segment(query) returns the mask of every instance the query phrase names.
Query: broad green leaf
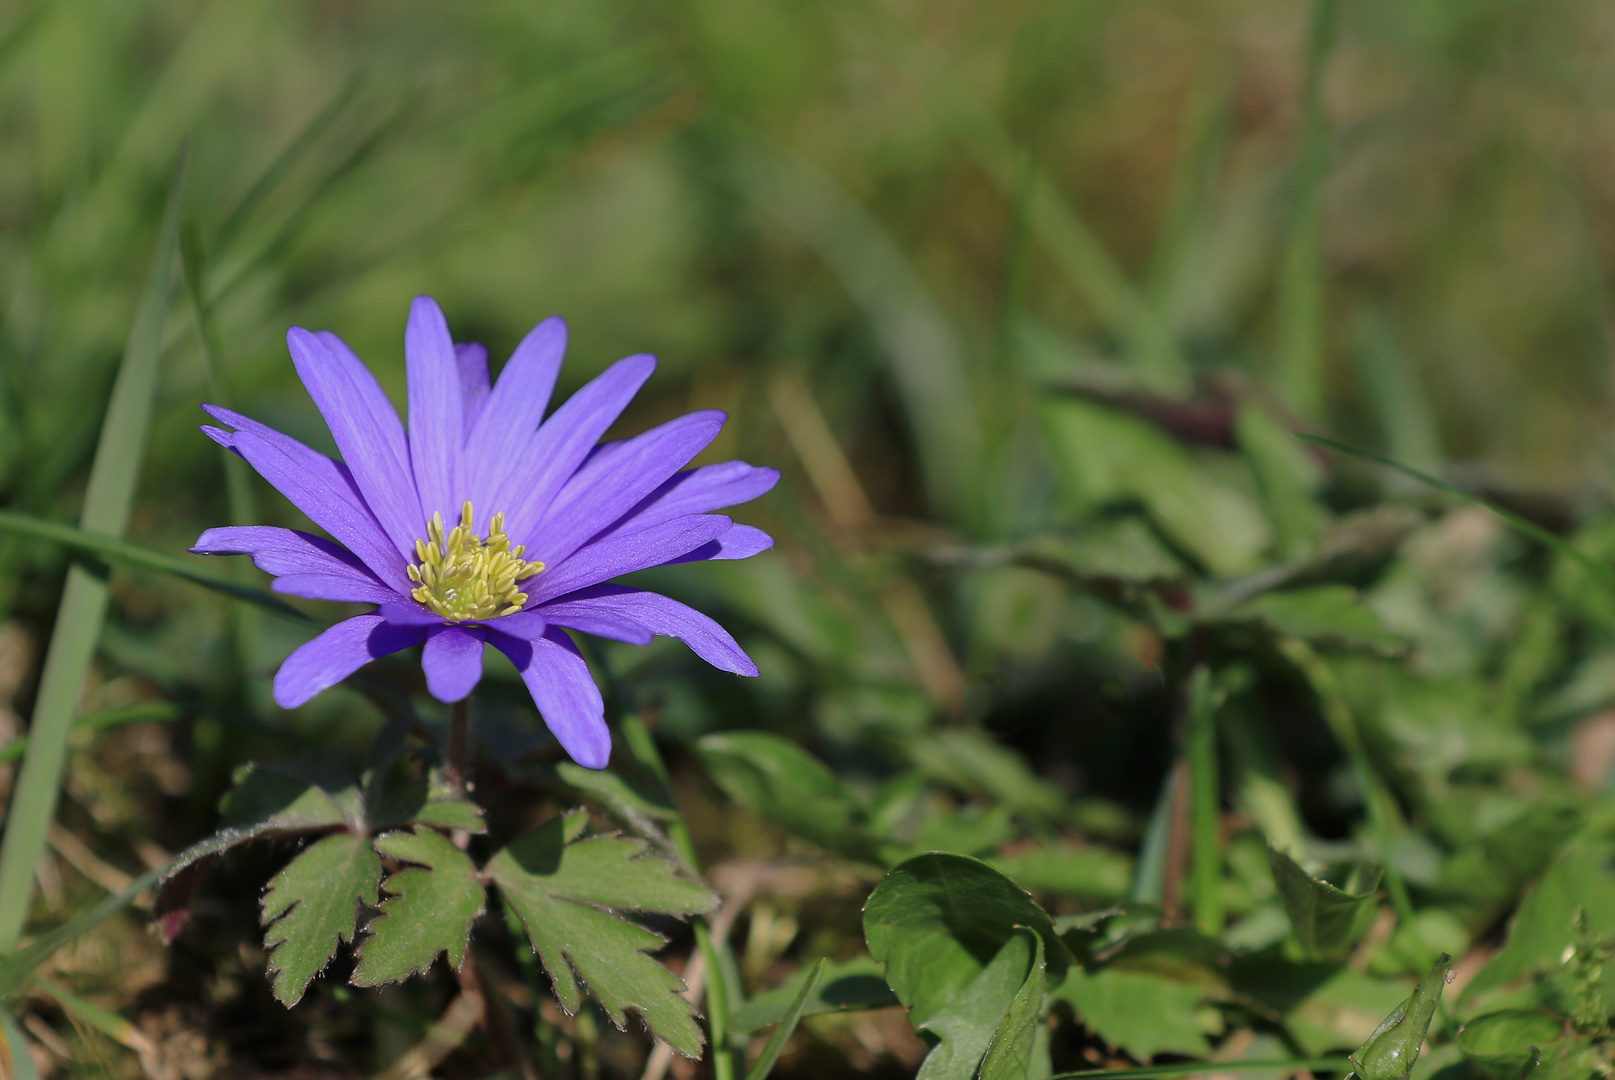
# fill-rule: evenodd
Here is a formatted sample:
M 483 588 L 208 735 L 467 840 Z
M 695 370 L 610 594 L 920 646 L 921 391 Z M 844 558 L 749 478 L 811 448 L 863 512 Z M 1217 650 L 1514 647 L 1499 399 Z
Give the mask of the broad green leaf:
M 1506 823 L 1459 850 L 1443 864 L 1437 888 L 1448 897 L 1447 904 L 1461 911 L 1465 924 L 1477 932 L 1489 926 L 1504 913 L 1522 888 L 1541 875 L 1559 854 L 1567 840 L 1581 827 L 1585 817 L 1577 808 L 1534 803 Z
M 1019 928 L 962 993 L 918 1026 L 934 1035 L 938 1040 L 922 1064 L 915 1080 L 974 1080 L 998 1031 L 1003 1027 L 1021 991 L 1029 984 L 1036 984 L 1035 992 L 1040 1006 L 1043 992 L 1041 974 L 1042 938 L 1025 928 Z M 1018 1042 L 1018 1032 L 1011 1037 Z
M 1025 888 L 1034 892 L 1076 897 L 1097 902 L 1106 902 L 1123 899 L 1128 895 L 1134 872 L 1134 860 L 1129 856 L 1097 847 L 1089 846 L 1069 849 L 1043 848 L 987 859 L 987 863 Z
M 910 741 L 908 749 L 915 766 L 929 776 L 967 791 L 990 794 L 1016 810 L 1025 811 L 1056 820 L 1064 813 L 1066 800 L 1061 792 L 1035 774 L 1020 755 L 977 732 L 954 728 L 935 731 Z
M 1274 532 L 1280 557 L 1286 560 L 1300 559 L 1310 552 L 1323 521 L 1323 512 L 1315 497 L 1322 477 L 1322 469 L 1306 448 L 1265 409 L 1247 402 L 1240 406 L 1236 415 L 1235 432 L 1240 448 L 1256 479 L 1263 509 Z
M 1565 1022 L 1562 1016 L 1540 1009 L 1511 1009 L 1491 1013 L 1471 1020 L 1459 1031 L 1457 1043 L 1467 1059 L 1492 1080 L 1517 1080 L 1535 1056 L 1540 1063 L 1541 1049 L 1562 1039 L 1565 1034 Z
M 1416 1063 L 1450 973 L 1451 957 L 1443 953 L 1429 973 L 1421 981 L 1411 997 L 1384 1020 L 1366 1042 L 1350 1055 L 1358 1080 L 1406 1080 Z
M 807 976 L 780 1022 L 778 1027 L 765 1045 L 763 1050 L 746 1075 L 746 1080 L 766 1080 L 784 1047 L 815 997 L 828 963 L 827 959 L 821 958 L 807 972 Z
M 568 761 L 557 763 L 554 771 L 562 782 L 599 799 L 613 814 L 628 822 L 640 818 L 659 823 L 671 821 L 679 815 L 667 796 L 665 786 L 647 770 L 631 767 L 638 762 L 629 757 L 605 770 L 587 769 Z
M 1228 621 L 1256 621 L 1274 633 L 1317 643 L 1389 652 L 1400 646 L 1400 640 L 1386 631 L 1378 616 L 1360 600 L 1356 590 L 1344 585 L 1320 585 L 1301 589 L 1265 592 L 1238 605 L 1221 617 Z
M 1017 937 L 1030 937 L 1036 947 L 1033 962 L 990 1041 L 980 1071 L 980 1080 L 1025 1080 L 1031 1065 L 1038 1017 L 1043 1005 L 1046 989 L 1044 944 L 1042 938 L 1027 930 Z
M 380 860 L 366 836 L 343 832 L 323 838 L 302 852 L 271 880 L 262 901 L 262 922 L 266 925 L 265 948 L 271 950 L 269 965 L 275 997 L 289 1008 L 300 1000 L 308 985 L 333 956 L 339 942 L 353 942 L 360 904 L 375 906 L 381 871 Z
M 1368 889 L 1361 893 L 1351 893 L 1311 876 L 1288 856 L 1270 847 L 1268 853 L 1276 888 L 1290 920 L 1292 932 L 1308 957 L 1321 958 L 1341 955 L 1369 930 L 1377 913 L 1375 898 L 1378 874 Z
M 910 1011 L 911 1020 L 918 1026 L 956 1001 L 980 975 L 988 958 L 996 956 L 1023 926 L 1036 931 L 1045 942 L 1049 983 L 1063 979 L 1069 960 L 1048 915 L 1014 882 L 978 859 L 955 854 L 930 853 L 912 857 L 893 868 L 871 894 L 864 911 L 864 928 L 871 955 L 882 964 L 887 982 Z
M 1151 517 L 1172 542 L 1193 555 L 1214 574 L 1228 576 L 1253 570 L 1272 533 L 1250 496 L 1218 479 L 1187 450 L 1148 421 L 1084 400 L 1056 399 L 1047 401 L 1043 408 L 1047 431 L 1066 481 L 1068 509 L 1080 514 L 1111 502 L 1143 502 Z
M 1205 987 L 1176 980 L 1153 972 L 1106 967 L 1090 972 L 1073 965 L 1063 984 L 1053 990 L 1053 997 L 1068 1002 L 1083 1024 L 1110 1045 L 1120 1048 L 1142 1061 L 1160 1053 L 1205 1054 L 1209 1048 L 1198 1015 L 1207 995 Z
M 373 986 L 401 980 L 429 968 L 438 955 L 446 952 L 450 966 L 458 970 L 464 959 L 472 922 L 484 911 L 486 894 L 473 861 L 444 837 L 426 828 L 407 833 L 392 833 L 377 838 L 373 845 L 380 855 L 415 865 L 389 875 L 382 887 L 390 896 L 381 904 L 380 915 L 367 926 L 365 939 L 358 948 L 359 961 L 351 981 L 357 986 Z
M 1615 937 L 1615 871 L 1610 867 L 1615 848 L 1604 841 L 1573 841 L 1563 857 L 1551 866 L 1520 904 L 1512 920 L 1506 945 L 1468 985 L 1459 1001 L 1471 1007 L 1483 1007 L 1509 989 L 1546 974 L 1552 981 L 1562 977 L 1567 951 L 1578 945 L 1577 914 L 1585 915 L 1588 933 L 1595 938 Z M 1611 986 L 1612 966 L 1606 966 L 1603 983 Z
M 550 975 L 557 997 L 569 1014 L 581 1007 L 584 986 L 600 1003 L 617 1026 L 625 1026 L 627 1009 L 637 1010 L 655 1034 L 687 1056 L 697 1055 L 704 1040 L 690 1005 L 681 995 L 682 981 L 646 954 L 663 947 L 662 937 L 617 915 L 615 911 L 639 911 L 686 915 L 712 909 L 716 899 L 702 886 L 678 876 L 673 862 L 649 854 L 643 840 L 610 835 L 581 837 L 588 820 L 585 811 L 573 811 L 514 841 L 489 860 L 484 870 L 522 919 L 533 946 Z
M 828 963 L 812 997 L 804 1004 L 804 1016 L 882 1008 L 898 1004 L 898 1000 L 882 976 L 880 965 L 870 957 L 861 957 L 855 960 Z M 728 1028 L 734 1034 L 743 1034 L 783 1021 L 812 972 L 804 967 L 780 985 L 752 996 L 730 1017 Z
M 1279 963 L 1266 981 L 1271 985 L 1257 987 L 1264 999 L 1271 1000 L 1284 1015 L 1284 1024 L 1304 1054 L 1316 1055 L 1361 1044 L 1370 1037 L 1382 1018 L 1407 998 L 1408 982 L 1403 978 L 1377 978 L 1348 966 L 1319 962 L 1307 966 Z
M 833 772 L 794 743 L 764 732 L 729 732 L 706 736 L 697 743 L 697 750 L 712 777 L 731 799 L 799 836 L 828 849 L 854 858 L 869 859 L 874 855 L 864 831 L 867 817 L 860 803 Z

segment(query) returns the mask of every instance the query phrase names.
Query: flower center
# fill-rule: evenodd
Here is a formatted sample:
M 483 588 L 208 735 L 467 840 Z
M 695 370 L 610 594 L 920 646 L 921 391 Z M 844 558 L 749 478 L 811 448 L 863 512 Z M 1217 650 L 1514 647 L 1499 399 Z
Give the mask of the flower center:
M 428 540 L 416 539 L 417 562 L 406 569 L 411 580 L 419 584 L 410 594 L 419 603 L 450 621 L 482 620 L 520 612 L 528 595 L 518 590 L 517 583 L 541 572 L 545 563 L 523 561 L 524 545 L 512 547 L 504 529 L 504 513 L 494 515 L 487 538 L 478 538 L 472 530 L 473 508 L 469 500 L 463 503 L 459 524 L 445 534 L 441 513 L 435 513 L 428 525 Z

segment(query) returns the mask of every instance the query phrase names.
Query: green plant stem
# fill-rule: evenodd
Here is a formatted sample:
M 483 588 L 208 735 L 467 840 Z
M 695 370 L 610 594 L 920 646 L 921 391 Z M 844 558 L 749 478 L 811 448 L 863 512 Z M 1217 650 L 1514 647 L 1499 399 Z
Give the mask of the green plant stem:
M 706 1011 L 711 1033 L 714 1080 L 735 1080 L 734 1044 L 728 1029 L 731 990 L 740 990 L 728 984 L 727 969 L 721 962 L 718 943 L 713 938 L 709 921 L 700 914 L 691 919 L 697 945 L 707 969 L 706 992 Z M 664 762 L 648 729 L 638 717 L 623 717 L 619 726 L 633 754 L 653 771 L 666 788 L 669 780 Z M 681 816 L 669 822 L 668 834 L 682 860 L 693 870 L 699 867 L 691 835 Z
M 1074 1080 L 1091 1077 L 1109 1077 L 1118 1080 L 1146 1080 L 1150 1078 L 1183 1076 L 1204 1073 L 1217 1073 L 1266 1070 L 1284 1070 L 1290 1074 L 1302 1071 L 1346 1073 L 1354 1067 L 1348 1058 L 1325 1058 L 1321 1059 L 1180 1062 L 1162 1065 L 1133 1068 L 1085 1070 L 1056 1074 L 1048 1080 Z
M 1362 792 L 1393 909 L 1400 924 L 1411 925 L 1414 912 L 1406 884 L 1392 861 L 1393 838 L 1400 827 L 1400 814 L 1367 753 L 1354 717 L 1333 670 L 1306 644 L 1296 639 L 1283 639 L 1279 648 L 1305 675 L 1317 696 L 1326 721 L 1344 750 Z
M 1190 683 L 1189 724 L 1186 746 L 1190 777 L 1191 808 L 1193 832 L 1192 880 L 1196 926 L 1202 934 L 1219 938 L 1224 928 L 1224 909 L 1222 898 L 1221 808 L 1216 729 L 1217 692 L 1205 664 L 1195 667 Z
M 108 599 L 107 582 L 80 565 L 70 568 L 47 653 L 29 732 L 31 741 L 10 805 L 4 838 L 0 845 L 0 954 L 13 951 L 29 914 L 35 868 L 56 810 L 75 713 L 101 630 Z M 125 531 L 144 453 L 158 377 L 164 319 L 169 301 L 185 170 L 183 152 L 170 192 L 152 267 L 133 323 L 105 417 L 91 470 L 80 525 L 85 532 L 117 537 Z

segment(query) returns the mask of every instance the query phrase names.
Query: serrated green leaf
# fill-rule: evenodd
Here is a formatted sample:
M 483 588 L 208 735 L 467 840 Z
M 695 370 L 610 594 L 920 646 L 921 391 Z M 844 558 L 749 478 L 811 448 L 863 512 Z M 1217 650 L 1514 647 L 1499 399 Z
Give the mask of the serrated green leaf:
M 617 1026 L 624 1027 L 628 1009 L 637 1011 L 654 1033 L 688 1057 L 698 1054 L 704 1040 L 692 1007 L 681 995 L 682 981 L 648 955 L 666 943 L 660 936 L 617 915 L 616 911 L 639 911 L 683 915 L 710 910 L 717 900 L 705 887 L 678 876 L 673 862 L 647 853 L 645 841 L 613 835 L 581 837 L 588 815 L 575 810 L 512 842 L 486 863 L 485 871 L 520 917 L 564 1008 L 570 1013 L 581 1007 L 583 987 L 597 999 Z
M 880 965 L 871 957 L 861 957 L 854 960 L 828 963 L 813 996 L 805 1005 L 803 1014 L 807 1016 L 882 1008 L 898 1004 L 898 999 L 882 977 Z M 783 1021 L 812 972 L 804 967 L 780 985 L 752 996 L 730 1017 L 728 1028 L 733 1034 L 744 1034 Z
M 459 829 L 476 835 L 487 832 L 481 809 L 474 803 L 460 797 L 434 776 L 432 781 L 415 780 L 387 793 L 370 813 L 371 829 L 378 830 L 419 823 L 446 829 Z
M 749 731 L 712 734 L 700 739 L 696 748 L 713 779 L 731 799 L 795 834 L 825 848 L 858 859 L 873 859 L 873 847 L 864 832 L 868 818 L 855 796 L 829 768 L 790 741 L 767 733 Z
M 997 1033 L 1001 1030 L 1025 986 L 1035 982 L 1038 1005 L 1042 998 L 1042 938 L 1035 933 L 1020 927 L 962 992 L 918 1026 L 939 1040 L 922 1064 L 915 1080 L 974 1080 Z
M 980 1070 L 980 1080 L 1026 1080 L 1031 1063 L 1037 1021 L 1045 996 L 1045 950 L 1042 938 L 1028 930 L 1022 936 L 1031 938 L 1035 946 L 1033 962 L 1000 1023 L 992 1035 Z
M 981 974 L 988 958 L 996 956 L 1022 928 L 1031 928 L 1044 939 L 1049 982 L 1063 980 L 1069 960 L 1048 916 L 1017 883 L 977 859 L 948 853 L 930 853 L 912 857 L 892 869 L 872 893 L 865 907 L 864 928 L 871 955 L 882 964 L 886 980 L 910 1012 L 911 1022 L 920 1026 L 959 999 Z
M 1360 1080 L 1406 1080 L 1417 1060 L 1446 983 L 1451 966 L 1451 957 L 1443 953 L 1427 976 L 1421 981 L 1411 997 L 1384 1020 L 1366 1042 L 1349 1056 Z
M 1315 958 L 1337 956 L 1344 953 L 1370 928 L 1377 913 L 1375 893 L 1379 881 L 1376 873 L 1373 884 L 1364 893 L 1350 893 L 1311 876 L 1287 855 L 1270 847 L 1268 853 L 1276 887 L 1290 921 L 1292 932 L 1306 954 Z
M 349 833 L 329 835 L 306 849 L 271 880 L 262 902 L 262 922 L 266 925 L 265 948 L 271 950 L 269 965 L 275 997 L 289 1008 L 300 1000 L 308 985 L 333 956 L 339 942 L 353 942 L 360 904 L 375 905 L 381 872 L 380 859 L 366 837 Z
M 446 953 L 451 967 L 458 969 L 464 960 L 472 922 L 485 910 L 486 891 L 470 858 L 442 836 L 426 828 L 407 833 L 393 833 L 376 838 L 373 846 L 383 856 L 416 865 L 390 875 L 382 887 L 390 896 L 382 902 L 379 916 L 367 926 L 367 935 L 358 950 L 359 961 L 351 981 L 355 985 L 368 987 L 401 980 L 428 969 L 440 953 Z

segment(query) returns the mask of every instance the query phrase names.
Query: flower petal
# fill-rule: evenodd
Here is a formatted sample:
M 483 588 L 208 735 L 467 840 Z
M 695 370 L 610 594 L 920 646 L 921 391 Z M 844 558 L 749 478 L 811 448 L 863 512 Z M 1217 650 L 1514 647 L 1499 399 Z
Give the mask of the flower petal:
M 554 627 L 540 637 L 525 640 L 490 631 L 488 640 L 516 665 L 550 731 L 575 762 L 589 769 L 604 769 L 608 763 L 611 749 L 610 734 L 604 720 L 603 699 L 578 649 L 564 631 Z
M 751 526 L 737 525 L 713 541 L 670 561 L 676 563 L 699 561 L 737 560 L 751 557 L 774 546 L 773 538 L 761 530 Z
M 767 493 L 777 484 L 780 474 L 776 469 L 755 466 L 736 460 L 680 472 L 668 480 L 596 538 L 631 532 L 683 515 L 715 511 L 750 501 Z
M 721 536 L 732 527 L 731 519 L 719 515 L 690 515 L 632 534 L 610 538 L 584 547 L 558 567 L 544 572 L 523 586 L 529 589 L 529 608 L 623 574 L 669 562 Z
M 377 615 L 367 613 L 336 624 L 296 649 L 283 663 L 274 680 L 274 699 L 281 707 L 289 709 L 300 706 L 322 691 L 336 684 L 369 661 L 418 643 L 425 638 L 426 629 L 394 627 Z
M 449 330 L 441 309 L 431 297 L 417 296 L 412 303 L 405 336 L 405 348 L 408 389 L 410 459 L 420 502 L 422 525 L 440 512 L 447 527 L 458 521 L 460 504 L 464 497 L 461 468 L 464 445 L 464 413 L 457 360 Z
M 266 526 L 211 528 L 202 534 L 190 551 L 203 555 L 250 555 L 256 567 L 281 579 L 274 584 L 275 591 L 310 598 L 384 604 L 397 599 L 396 592 L 381 582 L 354 554 L 328 540 L 295 530 Z
M 525 447 L 542 420 L 559 373 L 567 340 L 567 327 L 563 320 L 554 316 L 538 324 L 522 339 L 501 371 L 498 380 L 474 426 L 468 428 L 465 453 L 467 490 L 476 510 L 475 528 L 480 536 L 486 534 L 489 519 L 501 508 L 492 505 L 504 480 L 520 460 Z
M 628 512 L 715 439 L 726 418 L 722 412 L 710 410 L 682 416 L 645 432 L 585 465 L 567 482 L 534 529 L 528 548 L 528 558 L 557 566 L 592 537 Z
M 645 354 L 623 358 L 575 393 L 547 419 L 529 439 L 517 465 L 510 471 L 492 500 L 492 508 L 506 512 L 506 530 L 515 543 L 525 543 L 534 525 L 548 508 L 555 495 L 588 456 L 603 433 L 613 423 L 655 370 L 655 359 Z
M 556 625 L 593 632 L 585 623 L 596 620 L 640 626 L 652 634 L 679 638 L 701 658 L 720 670 L 751 677 L 758 675 L 758 669 L 726 630 L 708 616 L 686 605 L 659 594 L 618 585 L 601 585 L 573 594 L 544 606 L 542 612 Z
M 258 472 L 315 523 L 359 557 L 383 582 L 398 591 L 407 593 L 410 587 L 403 560 L 391 543 L 374 517 L 335 487 L 331 476 L 308 470 L 258 436 L 246 431 L 237 431 L 234 436 L 234 447 Z
M 624 643 L 642 646 L 649 644 L 655 635 L 643 625 L 608 607 L 591 604 L 585 596 L 590 590 L 585 590 L 542 606 L 531 614 L 541 614 L 555 625 Z
M 335 333 L 314 333 L 295 326 L 288 331 L 287 341 L 298 375 L 324 418 L 363 499 L 399 552 L 408 557 L 419 526 L 419 504 L 414 488 L 403 431 L 393 407 L 369 370 Z
M 366 513 L 370 512 L 347 467 L 316 451 L 297 440 L 251 418 L 219 406 L 203 404 L 202 409 L 218 420 L 238 430 L 256 435 L 290 458 L 301 468 L 319 475 L 336 491 Z M 205 426 L 201 428 L 212 440 L 234 451 L 234 433 Z
M 541 636 L 547 628 L 548 622 L 541 612 L 533 611 L 521 611 L 508 616 L 503 616 L 489 621 L 485 624 L 489 629 L 501 632 L 517 638 L 528 640 Z
M 422 657 L 422 665 L 430 694 L 447 704 L 461 701 L 469 695 L 481 678 L 484 634 L 479 627 L 443 626 L 429 631 Z
M 444 617 L 429 610 L 414 601 L 395 598 L 392 602 L 383 604 L 377 612 L 390 623 L 403 626 L 423 626 L 440 625 L 446 622 Z
M 484 345 L 473 343 L 455 343 L 455 353 L 461 388 L 463 412 L 463 427 L 466 432 L 471 430 L 488 396 L 490 387 L 487 350 Z

